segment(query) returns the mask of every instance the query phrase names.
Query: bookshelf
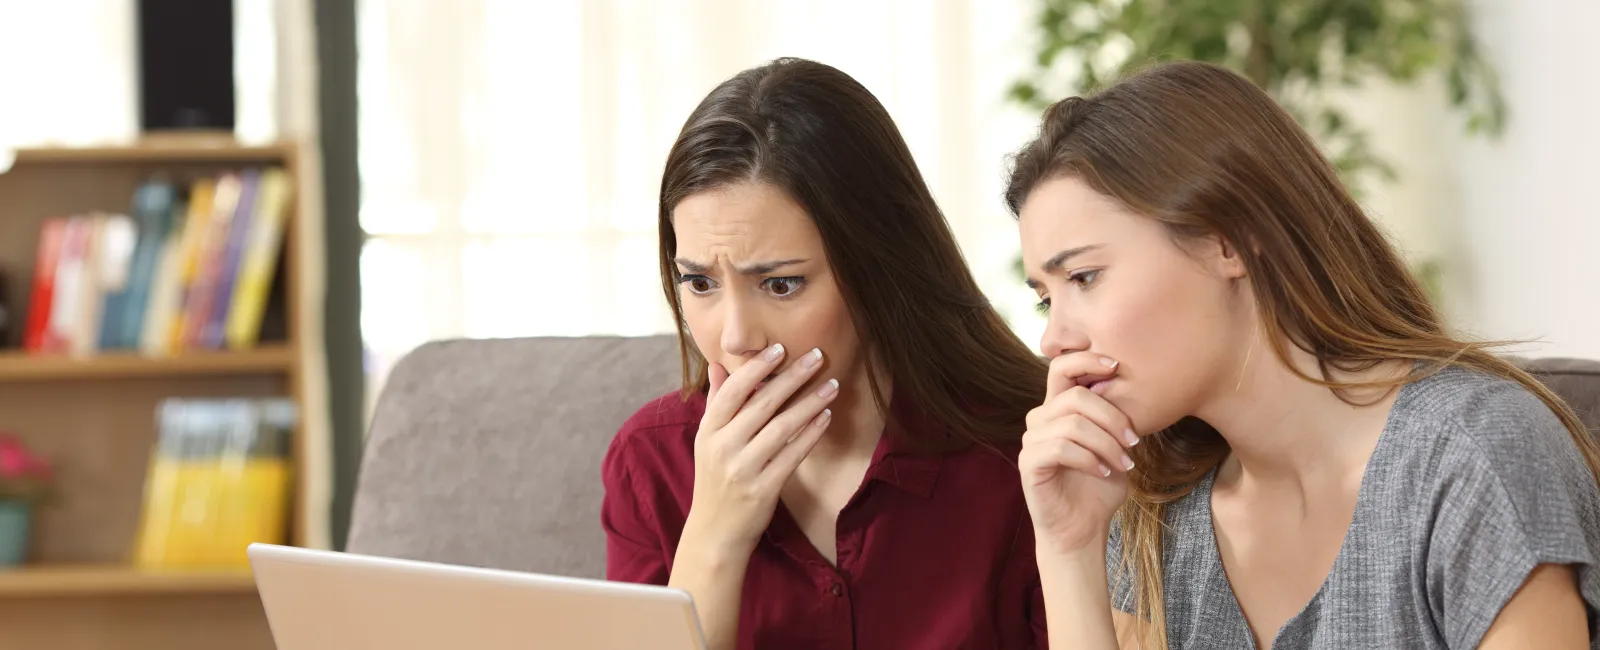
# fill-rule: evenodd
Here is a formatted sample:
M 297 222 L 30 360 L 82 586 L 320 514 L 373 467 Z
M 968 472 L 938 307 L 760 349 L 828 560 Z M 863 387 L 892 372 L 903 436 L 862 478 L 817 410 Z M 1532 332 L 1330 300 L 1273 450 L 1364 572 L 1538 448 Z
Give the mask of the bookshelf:
M 84 381 L 119 378 L 193 376 L 237 374 L 241 375 L 276 372 L 288 373 L 297 362 L 295 349 L 285 345 L 266 345 L 255 349 L 232 352 L 191 352 L 165 357 L 151 357 L 133 353 L 113 352 L 81 357 L 31 355 L 14 351 L 0 352 L 0 384 L 30 381 Z
M 306 544 L 300 513 L 306 512 L 304 420 L 308 417 L 302 375 L 301 295 L 300 185 L 303 181 L 295 142 L 245 146 L 223 140 L 140 141 L 123 146 L 27 149 L 16 151 L 11 167 L 0 174 L 0 261 L 15 325 L 0 354 L 0 428 L 14 432 L 57 466 L 58 497 L 35 514 L 28 564 L 0 570 L 0 630 L 6 630 L 4 645 L 49 650 L 127 649 L 272 648 L 270 633 L 248 569 L 145 570 L 130 563 L 144 504 L 144 486 L 156 432 L 156 406 L 167 397 L 288 397 L 300 406 L 300 423 L 290 435 L 292 486 L 287 541 Z M 259 342 L 241 349 L 177 349 L 158 354 L 124 351 L 76 353 L 22 351 L 18 345 L 27 317 L 41 227 L 47 218 L 98 211 L 128 214 L 135 189 L 155 172 L 181 181 L 260 166 L 282 167 L 295 186 L 287 210 Z
M 204 594 L 233 594 L 253 592 L 255 588 L 252 575 L 248 571 L 227 569 L 182 571 L 162 571 L 142 570 L 118 564 L 73 564 L 26 567 L 0 573 L 0 608 L 7 598 L 54 597 L 80 595 L 98 596 L 115 595 Z

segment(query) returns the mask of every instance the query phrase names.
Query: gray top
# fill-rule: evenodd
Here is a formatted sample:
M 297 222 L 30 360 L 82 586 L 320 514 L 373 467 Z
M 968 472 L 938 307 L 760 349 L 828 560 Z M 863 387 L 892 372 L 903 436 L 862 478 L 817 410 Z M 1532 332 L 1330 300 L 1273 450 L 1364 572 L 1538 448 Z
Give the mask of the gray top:
M 1279 650 L 1375 648 L 1458 649 L 1475 647 L 1500 610 L 1538 563 L 1574 563 L 1593 631 L 1600 602 L 1600 489 L 1562 424 L 1536 396 L 1512 382 L 1461 369 L 1449 369 L 1401 388 L 1364 474 L 1351 525 L 1326 580 L 1308 603 L 1278 631 L 1273 647 Z M 1215 541 L 1209 500 L 1214 470 L 1190 494 L 1169 507 L 1163 559 L 1167 632 L 1172 650 L 1256 647 L 1224 572 Z M 1120 531 L 1113 523 L 1108 559 L 1115 606 L 1131 613 L 1130 572 L 1120 574 Z

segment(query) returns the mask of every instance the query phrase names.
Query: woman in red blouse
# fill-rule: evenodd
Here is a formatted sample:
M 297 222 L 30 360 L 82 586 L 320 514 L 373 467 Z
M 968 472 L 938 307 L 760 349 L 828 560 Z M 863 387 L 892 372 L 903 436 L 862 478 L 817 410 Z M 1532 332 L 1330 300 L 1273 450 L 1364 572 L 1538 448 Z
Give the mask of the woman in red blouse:
M 837 69 L 809 61 L 784 59 L 739 74 L 715 88 L 690 115 L 668 157 L 660 195 L 660 247 L 664 291 L 680 324 L 684 388 L 645 405 L 620 429 L 603 463 L 608 576 L 612 580 L 671 585 L 691 592 L 711 648 L 1021 648 L 1045 645 L 1043 612 L 1032 534 L 1015 461 L 1028 412 L 1038 401 L 1047 366 L 1014 336 L 977 287 L 941 214 L 888 113 L 864 87 Z

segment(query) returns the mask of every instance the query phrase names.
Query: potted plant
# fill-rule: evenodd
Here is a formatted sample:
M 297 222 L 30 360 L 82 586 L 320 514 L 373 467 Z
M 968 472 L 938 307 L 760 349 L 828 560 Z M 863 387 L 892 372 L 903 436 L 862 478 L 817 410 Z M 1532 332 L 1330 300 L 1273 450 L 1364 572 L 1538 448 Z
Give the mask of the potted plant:
M 31 450 L 14 434 L 0 432 L 0 566 L 14 566 L 22 563 L 26 557 L 33 509 L 47 494 L 53 472 L 50 464 Z
M 1248 77 L 1287 110 L 1317 139 L 1352 190 L 1362 196 L 1373 182 L 1394 182 L 1399 175 L 1371 146 L 1367 132 L 1351 119 L 1336 99 L 1338 92 L 1378 79 L 1410 84 L 1427 75 L 1437 75 L 1444 83 L 1448 105 L 1463 115 L 1465 132 L 1493 137 L 1502 133 L 1508 114 L 1495 69 L 1483 58 L 1472 29 L 1466 0 L 1217 0 L 1173 3 L 1167 0 L 1039 0 L 1033 31 L 1039 39 L 1032 69 L 1011 85 L 1010 99 L 1035 111 L 1073 92 L 1091 90 L 1138 67 L 1164 59 L 1192 59 L 1223 65 Z M 1439 259 L 1423 259 L 1415 262 L 1416 270 L 1435 295 L 1442 268 Z

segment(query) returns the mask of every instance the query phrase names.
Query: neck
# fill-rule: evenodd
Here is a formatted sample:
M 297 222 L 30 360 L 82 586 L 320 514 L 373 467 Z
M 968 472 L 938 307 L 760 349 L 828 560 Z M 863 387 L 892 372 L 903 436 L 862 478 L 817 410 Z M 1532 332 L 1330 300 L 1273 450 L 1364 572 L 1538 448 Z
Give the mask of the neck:
M 1214 382 L 1218 387 L 1196 416 L 1213 426 L 1228 443 L 1232 452 L 1218 473 L 1245 482 L 1269 484 L 1274 488 L 1303 488 L 1308 484 L 1342 483 L 1353 476 L 1359 481 L 1388 417 L 1396 391 L 1370 390 L 1350 394 L 1357 406 L 1341 400 L 1334 391 L 1296 376 L 1289 364 L 1311 377 L 1322 377 L 1316 357 L 1290 344 L 1291 356 L 1288 364 L 1276 358 L 1264 339 L 1253 342 L 1258 349 L 1248 356 L 1239 373 Z M 1386 363 L 1360 373 L 1335 374 L 1329 379 L 1351 382 L 1391 380 L 1404 375 L 1405 364 Z
M 883 432 L 887 415 L 874 400 L 866 372 L 862 369 L 850 373 L 851 380 L 840 388 L 840 393 L 829 407 L 832 411 L 832 422 L 807 458 L 807 463 L 814 464 L 819 461 L 824 464 L 828 464 L 871 456 L 876 448 Z M 892 381 L 882 377 L 878 385 L 884 395 L 891 395 Z

